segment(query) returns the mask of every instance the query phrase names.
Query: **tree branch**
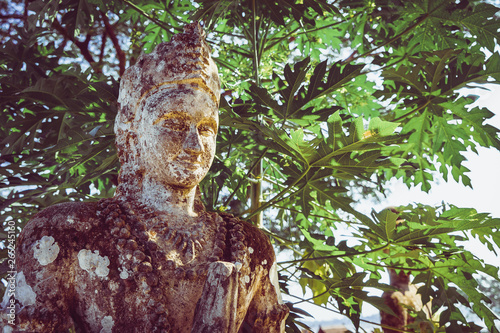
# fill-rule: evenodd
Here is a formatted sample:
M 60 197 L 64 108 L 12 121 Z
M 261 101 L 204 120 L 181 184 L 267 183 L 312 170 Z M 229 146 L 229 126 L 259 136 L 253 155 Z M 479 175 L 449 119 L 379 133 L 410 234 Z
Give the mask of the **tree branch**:
M 177 28 L 171 25 L 169 25 L 153 17 L 147 13 L 142 9 L 129 0 L 120 0 L 136 11 L 162 28 L 167 31 L 182 31 L 182 29 Z
M 268 151 L 269 149 L 267 146 L 262 153 L 250 168 L 247 172 L 246 177 L 242 178 L 238 183 L 233 191 L 230 195 L 226 200 L 224 204 L 227 207 L 242 184 L 245 179 L 248 178 L 253 171 L 259 164 L 262 159 Z
M 112 42 L 117 54 L 117 57 L 119 61 L 119 74 L 121 75 L 124 73 L 126 64 L 126 59 L 125 54 L 122 50 L 115 32 L 108 19 L 104 12 L 100 11 L 102 18 L 102 19 L 104 23 L 106 33 L 108 34 Z
M 26 18 L 22 15 L 18 14 L 9 14 L 7 15 L 0 15 L 0 20 L 16 19 L 20 19 L 24 20 Z
M 87 35 L 85 41 L 81 42 L 76 39 L 68 33 L 66 29 L 59 23 L 56 18 L 52 24 L 52 25 L 57 31 L 63 35 L 63 37 L 71 41 L 79 48 L 81 53 L 85 60 L 87 60 L 96 73 L 101 73 L 102 69 L 95 66 L 96 63 L 93 58 L 88 48 L 88 45 L 91 39 L 91 35 Z
M 99 62 L 101 65 L 104 57 L 105 47 L 107 37 L 107 33 L 105 29 L 102 34 L 101 41 L 101 45 L 99 57 Z
M 351 257 L 365 254 L 377 252 L 383 250 L 389 246 L 390 244 L 388 243 L 378 248 L 373 249 L 364 251 L 356 251 L 350 252 L 342 251 L 345 253 L 339 254 L 326 256 L 316 257 L 312 257 L 299 259 L 280 262 L 278 262 L 279 265 L 297 263 L 309 261 L 324 260 L 325 260 L 342 257 Z

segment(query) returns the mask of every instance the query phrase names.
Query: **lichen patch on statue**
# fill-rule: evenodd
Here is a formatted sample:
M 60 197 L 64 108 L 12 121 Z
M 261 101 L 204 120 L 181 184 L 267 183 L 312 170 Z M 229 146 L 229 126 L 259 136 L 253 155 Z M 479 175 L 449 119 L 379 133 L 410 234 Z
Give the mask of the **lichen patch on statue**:
M 32 287 L 31 286 L 27 284 L 25 276 L 23 272 L 18 272 L 16 276 L 16 282 L 17 286 L 16 291 L 16 297 L 19 301 L 22 306 L 26 306 L 33 305 L 36 303 L 36 295 L 33 291 Z
M 91 250 L 82 249 L 78 254 L 79 266 L 84 270 L 92 274 L 94 274 L 101 278 L 107 277 L 109 270 L 108 266 L 110 262 L 107 256 L 100 256 L 97 249 L 93 254 Z
M 43 236 L 40 240 L 35 243 L 33 248 L 34 258 L 36 258 L 40 264 L 40 265 L 44 266 L 49 264 L 56 260 L 60 250 L 58 244 L 52 236 Z
M 114 321 L 112 317 L 110 316 L 105 316 L 101 321 L 102 328 L 100 332 L 101 333 L 112 333 L 112 329 L 114 325 Z
M 16 282 L 15 294 L 16 298 L 19 302 L 19 306 L 25 306 L 34 305 L 36 302 L 36 295 L 30 285 L 27 284 L 25 276 L 23 272 L 18 272 L 15 276 Z M 8 305 L 10 301 L 10 297 L 9 292 L 6 292 L 0 304 L 0 308 L 4 308 Z

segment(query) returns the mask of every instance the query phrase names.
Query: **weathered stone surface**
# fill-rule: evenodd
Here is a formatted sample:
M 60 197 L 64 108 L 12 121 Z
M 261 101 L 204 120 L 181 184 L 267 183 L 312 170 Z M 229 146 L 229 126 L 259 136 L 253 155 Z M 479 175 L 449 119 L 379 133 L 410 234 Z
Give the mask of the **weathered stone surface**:
M 74 325 L 82 332 L 283 332 L 288 309 L 281 304 L 273 249 L 266 235 L 253 226 L 228 214 L 207 212 L 197 197 L 197 185 L 206 174 L 213 160 L 218 122 L 219 82 L 215 65 L 210 57 L 203 32 L 197 24 L 192 24 L 170 42 L 160 45 L 152 54 L 143 56 L 122 78 L 119 100 L 121 107 L 116 123 L 117 146 L 122 167 L 115 197 L 97 202 L 69 203 L 52 206 L 33 217 L 21 234 L 17 243 L 17 293 L 15 326 L 7 325 L 7 312 L 2 312 L 0 319 L 5 331 L 36 332 L 63 332 Z M 1 303 L 4 310 L 10 301 L 8 294 Z
M 236 333 L 238 328 L 236 326 L 237 293 L 238 289 L 238 271 L 233 263 L 218 261 L 209 265 L 207 277 L 201 297 L 196 307 L 192 331 L 192 333 L 215 332 L 221 332 Z

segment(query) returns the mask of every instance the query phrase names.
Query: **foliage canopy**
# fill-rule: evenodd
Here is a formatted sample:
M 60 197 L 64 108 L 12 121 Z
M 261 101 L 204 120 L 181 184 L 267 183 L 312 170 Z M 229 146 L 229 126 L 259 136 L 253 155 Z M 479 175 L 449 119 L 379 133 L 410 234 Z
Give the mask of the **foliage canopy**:
M 479 290 L 475 274 L 480 272 L 498 280 L 498 269 L 479 260 L 458 243 L 472 233 L 492 250 L 500 244 L 500 220 L 464 207 L 411 205 L 366 216 L 354 209 L 354 201 L 366 199 L 367 193 L 382 193 L 386 182 L 399 177 L 409 186 L 421 185 L 426 192 L 431 188 L 434 170 L 470 187 L 463 151 L 479 146 L 500 149 L 499 130 L 485 122 L 494 115 L 487 108 L 471 107 L 474 97 L 461 95 L 460 88 L 500 82 L 500 55 L 495 48 L 500 36 L 496 6 L 478 1 L 423 0 L 411 1 L 361 0 L 357 1 L 297 0 L 179 0 L 160 2 L 148 0 L 38 0 L 23 2 L 19 0 L 1 4 L 0 13 L 2 40 L 0 51 L 1 123 L 1 221 L 6 231 L 9 221 L 14 221 L 19 231 L 35 212 L 59 202 L 71 200 L 95 200 L 113 195 L 119 167 L 114 146 L 113 128 L 120 75 L 143 52 L 149 52 L 194 19 L 204 22 L 224 86 L 217 157 L 209 174 L 200 186 L 204 201 L 209 210 L 229 210 L 248 219 L 263 210 L 266 229 L 280 250 L 289 252 L 290 261 L 280 263 L 282 288 L 287 293 L 290 282 L 297 281 L 314 295 L 310 302 L 333 308 L 350 318 L 359 329 L 363 304 L 368 303 L 383 311 L 390 311 L 380 298 L 367 289 L 391 290 L 389 286 L 379 281 L 387 268 L 411 272 L 424 303 L 430 301 L 436 330 L 451 332 L 477 331 L 480 326 L 466 319 L 461 305 L 473 309 L 491 332 L 498 332 L 494 321 L 499 319 L 488 307 L 490 300 Z M 263 182 L 263 204 L 250 205 L 247 191 L 254 182 Z M 292 311 L 286 330 L 297 333 L 302 312 L 290 304 Z M 335 231 L 342 225 L 350 228 L 352 243 L 338 238 Z M 418 322 L 431 320 L 421 311 L 415 314 Z M 0 277 L 7 271 L 7 262 L 2 261 Z M 5 242 L 7 234 L 0 231 L 0 241 Z

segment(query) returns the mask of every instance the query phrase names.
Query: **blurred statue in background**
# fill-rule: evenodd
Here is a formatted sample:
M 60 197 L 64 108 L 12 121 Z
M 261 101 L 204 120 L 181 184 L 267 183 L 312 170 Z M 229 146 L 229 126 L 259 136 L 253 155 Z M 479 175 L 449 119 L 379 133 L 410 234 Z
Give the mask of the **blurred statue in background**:
M 2 305 L 3 331 L 62 332 L 74 326 L 78 332 L 283 332 L 288 309 L 281 301 L 274 252 L 267 236 L 255 227 L 228 214 L 206 212 L 197 194 L 197 186 L 208 172 L 215 154 L 220 86 L 217 69 L 211 57 L 200 26 L 195 23 L 186 26 L 184 33 L 175 35 L 170 42 L 161 44 L 150 54 L 144 55 L 126 71 L 121 81 L 119 100 L 120 106 L 115 125 L 116 143 L 121 164 L 119 183 L 115 197 L 97 202 L 69 203 L 52 206 L 39 213 L 26 225 L 17 242 L 16 300 L 6 293 Z M 9 307 L 15 303 L 15 324 L 11 325 Z

